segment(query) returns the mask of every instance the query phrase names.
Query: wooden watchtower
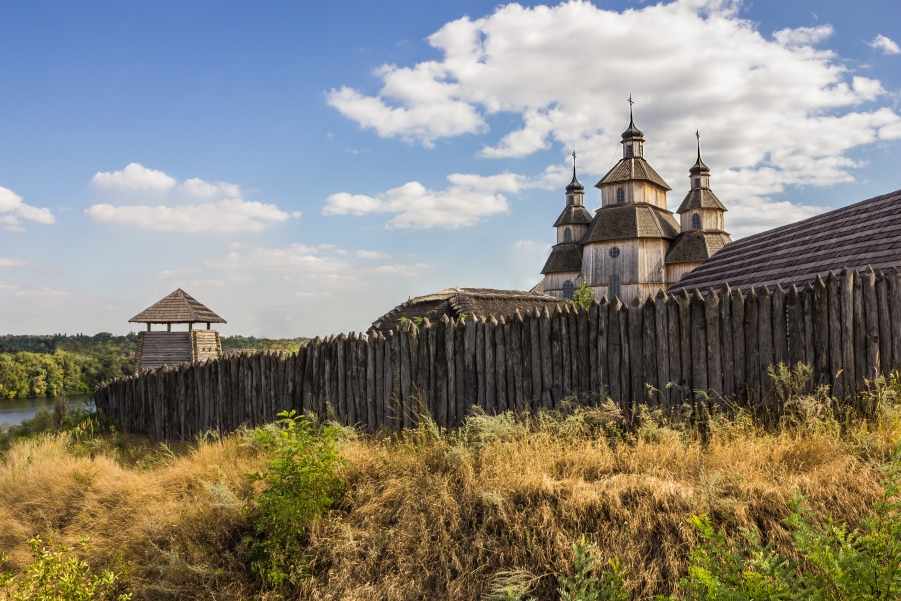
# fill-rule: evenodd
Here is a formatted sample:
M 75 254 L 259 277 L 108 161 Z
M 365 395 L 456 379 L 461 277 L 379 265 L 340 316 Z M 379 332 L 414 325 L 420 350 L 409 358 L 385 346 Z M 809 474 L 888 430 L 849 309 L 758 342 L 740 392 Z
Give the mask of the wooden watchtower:
M 218 332 L 210 329 L 211 323 L 228 323 L 180 288 L 129 320 L 130 323 L 147 323 L 147 330 L 139 333 L 135 359 L 135 372 L 150 368 L 157 368 L 165 364 L 172 366 L 187 362 L 194 362 L 219 357 L 221 353 L 221 344 Z M 184 324 L 188 324 L 188 331 L 172 331 L 171 324 Z M 151 324 L 166 324 L 166 331 L 152 331 Z M 206 323 L 206 330 L 195 330 L 193 326 L 198 323 Z

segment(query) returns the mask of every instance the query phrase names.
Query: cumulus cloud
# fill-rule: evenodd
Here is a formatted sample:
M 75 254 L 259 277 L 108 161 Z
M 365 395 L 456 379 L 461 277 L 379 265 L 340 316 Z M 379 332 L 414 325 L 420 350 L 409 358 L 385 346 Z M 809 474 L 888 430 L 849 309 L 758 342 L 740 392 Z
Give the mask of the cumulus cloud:
M 600 176 L 611 167 L 619 149 L 619 135 L 628 121 L 626 98 L 633 94 L 637 123 L 647 136 L 646 156 L 666 180 L 677 189 L 693 161 L 694 131 L 699 128 L 704 138 L 705 158 L 721 181 L 750 181 L 764 192 L 735 189 L 720 196 L 725 200 L 784 191 L 786 185 L 826 186 L 852 180 L 857 163 L 847 156 L 852 149 L 874 142 L 901 138 L 901 118 L 890 105 L 863 108 L 862 103 L 888 97 L 880 81 L 853 74 L 832 50 L 822 47 L 834 32 L 832 25 L 784 29 L 765 36 L 754 22 L 739 18 L 740 1 L 681 0 L 617 12 L 575 0 L 550 7 L 505 4 L 483 19 L 466 17 L 447 23 L 427 39 L 441 58 L 408 66 L 386 65 L 376 72 L 384 85 L 374 97 L 346 87 L 329 94 L 329 103 L 346 116 L 386 137 L 396 136 L 430 146 L 439 138 L 487 132 L 486 117 L 501 112 L 520 116 L 523 125 L 487 140 L 479 155 L 488 158 L 522 157 L 554 147 L 579 150 L 581 171 L 587 177 Z M 325 214 L 401 211 L 393 198 L 435 195 L 415 183 L 374 197 L 343 194 L 330 196 Z M 391 226 L 437 226 L 440 220 L 403 212 Z M 881 35 L 873 46 L 892 53 L 895 43 Z M 471 216 L 457 226 L 475 222 Z
M 276 205 L 245 201 L 240 199 L 232 199 L 211 203 L 169 206 L 163 205 L 133 205 L 115 206 L 108 204 L 99 204 L 91 206 L 84 212 L 91 220 L 102 223 L 136 226 L 143 229 L 165 231 L 192 233 L 207 232 L 222 233 L 229 232 L 256 232 L 300 216 L 300 212 L 288 213 L 280 210 Z
M 389 254 L 379 251 L 358 250 L 355 254 L 360 258 L 369 259 L 385 259 L 389 258 Z
M 110 172 L 97 172 L 92 179 L 92 183 L 96 186 L 109 189 L 165 191 L 174 188 L 177 184 L 177 180 L 163 172 L 147 168 L 138 163 L 131 163 L 121 170 Z
M 30 265 L 30 263 L 24 260 L 16 259 L 4 258 L 0 257 L 0 268 L 5 267 L 18 267 Z
M 780 226 L 809 218 L 829 210 L 825 208 L 811 205 L 795 204 L 788 201 L 775 201 L 767 197 L 749 196 L 741 199 L 735 200 L 728 204 L 729 210 L 726 214 L 726 230 L 730 232 L 732 238 L 736 239 Z
M 398 188 L 391 189 L 374 197 L 342 192 L 329 196 L 322 211 L 323 215 L 363 215 L 371 213 L 392 213 L 397 214 L 385 224 L 390 229 L 406 229 L 437 228 L 452 229 L 474 225 L 483 217 L 508 211 L 509 206 L 505 196 L 501 192 L 516 193 L 529 184 L 528 179 L 516 174 L 506 173 L 487 177 L 471 174 L 452 174 L 447 177 L 451 185 L 447 189 L 439 191 L 430 190 L 418 182 L 410 182 Z
M 23 202 L 23 198 L 11 190 L 0 186 L 0 229 L 11 231 L 25 231 L 21 221 L 23 219 L 45 224 L 55 224 L 55 218 L 49 209 L 33 207 Z
M 192 233 L 256 232 L 301 216 L 300 211 L 290 212 L 283 211 L 276 205 L 243 200 L 240 186 L 226 182 L 208 182 L 199 178 L 190 178 L 180 183 L 174 178 L 163 172 L 147 168 L 137 163 L 131 163 L 121 171 L 97 173 L 91 180 L 96 186 L 116 191 L 165 193 L 170 200 L 171 204 L 137 204 L 115 205 L 107 203 L 93 205 L 84 212 L 95 222 L 137 226 L 143 229 Z M 207 202 L 192 204 L 198 199 Z M 134 202 L 134 195 L 128 198 Z
M 886 36 L 879 34 L 873 41 L 868 44 L 871 47 L 877 50 L 881 50 L 883 54 L 901 54 L 901 47 L 895 42 Z

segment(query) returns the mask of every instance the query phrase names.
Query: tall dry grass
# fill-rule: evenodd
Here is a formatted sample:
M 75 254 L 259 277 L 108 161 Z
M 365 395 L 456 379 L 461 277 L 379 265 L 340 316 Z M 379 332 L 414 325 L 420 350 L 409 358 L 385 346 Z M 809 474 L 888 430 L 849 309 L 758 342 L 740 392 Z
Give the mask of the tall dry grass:
M 691 419 L 673 420 L 646 410 L 631 422 L 636 429 L 623 434 L 621 417 L 611 405 L 530 416 L 471 416 L 462 430 L 448 435 L 424 419 L 418 428 L 399 435 L 364 436 L 346 428 L 341 444 L 349 493 L 308 535 L 308 576 L 297 590 L 264 592 L 248 570 L 244 537 L 253 530 L 248 499 L 254 490 L 245 475 L 261 469 L 265 461 L 244 432 L 171 448 L 136 438 L 110 437 L 79 442 L 65 433 L 15 444 L 0 465 L 0 551 L 10 554 L 18 567 L 29 560 L 28 538 L 37 534 L 71 545 L 84 535 L 92 538 L 87 560 L 95 567 L 119 567 L 135 599 L 451 599 L 478 600 L 505 581 L 528 583 L 532 597 L 555 600 L 556 576 L 571 571 L 572 543 L 584 534 L 606 557 L 622 559 L 630 573 L 627 582 L 636 598 L 672 592 L 697 538 L 686 518 L 704 512 L 733 532 L 738 526 L 758 528 L 764 539 L 787 551 L 788 538 L 781 521 L 788 516 L 792 490 L 803 493 L 814 510 L 854 524 L 880 494 L 880 469 L 901 432 L 901 420 L 893 390 L 884 385 L 873 393 L 874 418 L 839 421 L 826 398 L 809 395 L 787 403 L 783 426 L 765 429 L 747 414 L 716 412 L 703 416 L 703 428 Z

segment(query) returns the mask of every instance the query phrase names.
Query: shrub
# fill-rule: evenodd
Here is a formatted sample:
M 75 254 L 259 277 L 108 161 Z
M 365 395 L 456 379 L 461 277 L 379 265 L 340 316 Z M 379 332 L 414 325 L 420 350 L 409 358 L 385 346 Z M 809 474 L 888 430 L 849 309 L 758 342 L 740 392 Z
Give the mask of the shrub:
M 254 442 L 269 455 L 266 472 L 250 474 L 250 480 L 263 482 L 265 488 L 253 497 L 256 536 L 248 540 L 251 545 L 253 570 L 270 586 L 277 587 L 285 580 L 296 581 L 303 573 L 303 537 L 309 524 L 324 514 L 345 491 L 345 483 L 338 473 L 345 461 L 338 455 L 335 444 L 339 431 L 330 426 L 315 431 L 311 421 L 290 411 L 277 414 L 281 419 L 271 426 L 256 429 L 253 433 Z
M 693 553 L 689 574 L 679 585 L 685 600 L 774 600 L 785 599 L 887 601 L 901 598 L 901 441 L 899 441 L 887 471 L 889 476 L 883 482 L 883 496 L 873 505 L 873 513 L 861 520 L 860 527 L 852 531 L 846 525 L 831 518 L 821 519 L 805 506 L 803 497 L 796 494 L 791 504 L 792 514 L 785 522 L 789 529 L 795 558 L 787 557 L 775 551 L 770 544 L 762 544 L 757 532 L 741 529 L 742 543 L 727 541 L 723 532 L 715 530 L 708 516 L 695 516 L 691 521 L 702 537 L 702 542 Z
M 32 561 L 18 578 L 10 571 L 0 572 L 0 585 L 4 590 L 0 595 L 0 599 L 12 601 L 87 601 L 104 600 L 127 601 L 132 598 L 130 594 L 118 592 L 118 574 L 110 570 L 103 570 L 98 573 L 92 571 L 88 564 L 69 553 L 69 549 L 60 544 L 55 549 L 52 545 L 44 546 L 40 537 L 35 537 L 29 541 L 32 551 Z M 0 553 L 0 564 L 5 563 L 6 557 Z M 83 538 L 81 545 L 86 549 L 88 540 Z

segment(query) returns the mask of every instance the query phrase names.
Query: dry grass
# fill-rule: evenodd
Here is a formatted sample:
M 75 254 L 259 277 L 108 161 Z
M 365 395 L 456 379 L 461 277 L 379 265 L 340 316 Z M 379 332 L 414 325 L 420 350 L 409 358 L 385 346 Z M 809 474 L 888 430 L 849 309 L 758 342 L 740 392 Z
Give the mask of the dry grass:
M 706 511 L 718 525 L 756 527 L 777 546 L 788 540 L 780 521 L 788 515 L 792 490 L 804 493 L 814 509 L 854 524 L 880 492 L 880 469 L 901 429 L 896 413 L 837 435 L 828 428 L 801 425 L 791 431 L 765 432 L 744 419 L 714 422 L 708 440 L 649 421 L 628 440 L 608 435 L 611 412 L 600 408 L 529 419 L 475 416 L 463 431 L 449 437 L 427 424 L 400 437 L 348 435 L 341 441 L 350 493 L 309 535 L 310 576 L 289 598 L 390 600 L 433 599 L 473 600 L 481 598 L 504 571 L 532 584 L 533 597 L 553 600 L 557 573 L 569 573 L 572 543 L 583 534 L 607 557 L 621 557 L 630 572 L 628 582 L 636 597 L 671 591 L 697 538 L 685 518 Z M 238 434 L 172 449 L 139 440 L 74 443 L 65 435 L 20 442 L 0 465 L 0 547 L 19 567 L 29 560 L 28 539 L 37 533 L 69 544 L 90 535 L 93 549 L 86 559 L 94 566 L 122 566 L 135 599 L 281 599 L 275 592 L 263 593 L 248 571 L 242 537 L 250 532 L 247 501 L 252 489 L 244 474 L 261 469 L 263 458 Z

